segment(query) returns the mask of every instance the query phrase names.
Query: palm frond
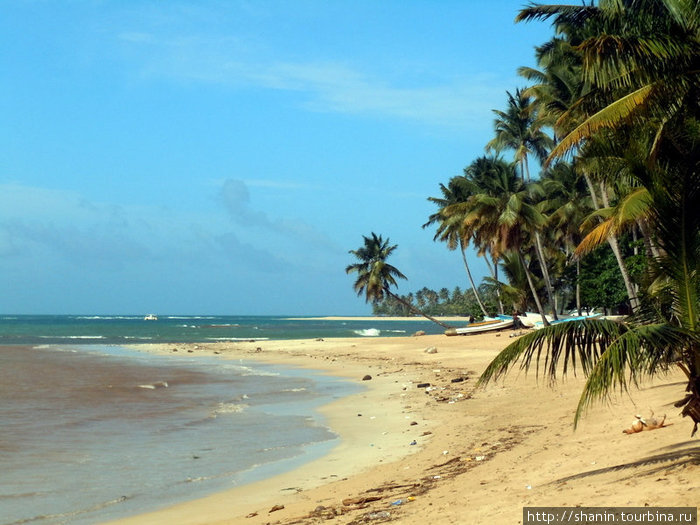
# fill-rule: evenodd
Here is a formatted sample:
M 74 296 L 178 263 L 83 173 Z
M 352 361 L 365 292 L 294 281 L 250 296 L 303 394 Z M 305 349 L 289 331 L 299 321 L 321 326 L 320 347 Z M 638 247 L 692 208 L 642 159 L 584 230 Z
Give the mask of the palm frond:
M 478 385 L 483 385 L 506 374 L 515 363 L 520 361 L 520 369 L 528 371 L 534 364 L 538 378 L 541 370 L 551 382 L 555 382 L 560 365 L 564 375 L 571 367 L 574 372 L 579 366 L 585 374 L 591 371 L 596 361 L 608 346 L 627 329 L 622 324 L 606 320 L 584 320 L 555 324 L 525 335 L 505 348 L 489 365 L 479 378 Z
M 647 101 L 653 92 L 654 85 L 649 84 L 627 95 L 622 97 L 590 117 L 563 138 L 552 150 L 546 161 L 546 165 L 561 157 L 584 140 L 603 128 L 614 127 L 637 110 Z
M 608 397 L 611 391 L 618 388 L 622 391 L 627 391 L 630 385 L 638 387 L 641 380 L 667 371 L 671 365 L 679 362 L 682 358 L 683 350 L 697 340 L 697 335 L 685 330 L 665 323 L 649 325 L 632 325 L 607 347 L 591 371 L 589 375 L 578 404 L 574 421 L 575 426 L 592 402 L 598 399 Z

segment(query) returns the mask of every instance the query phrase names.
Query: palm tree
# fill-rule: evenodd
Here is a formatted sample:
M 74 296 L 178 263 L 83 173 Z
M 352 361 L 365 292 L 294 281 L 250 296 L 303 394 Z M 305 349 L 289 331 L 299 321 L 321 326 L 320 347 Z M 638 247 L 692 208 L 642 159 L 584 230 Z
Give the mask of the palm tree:
M 575 287 L 575 297 L 577 310 L 580 316 L 582 310 L 580 288 L 578 277 L 580 273 L 580 260 L 574 257 L 575 249 L 582 239 L 580 227 L 586 217 L 592 210 L 584 179 L 575 170 L 572 164 L 564 162 L 559 162 L 546 171 L 540 183 L 547 199 L 542 203 L 550 209 L 548 224 L 550 230 L 557 239 L 558 243 L 562 248 L 567 265 L 575 261 L 577 280 Z
M 544 218 L 529 201 L 529 192 L 525 184 L 518 178 L 514 164 L 509 164 L 499 159 L 486 159 L 490 163 L 489 178 L 484 177 L 481 193 L 474 194 L 467 202 L 453 204 L 445 208 L 444 214 L 448 217 L 455 215 L 461 216 L 465 230 L 472 232 L 478 245 L 487 246 L 493 255 L 498 258 L 506 251 L 512 251 L 516 253 L 526 274 L 527 280 L 538 311 L 541 315 L 544 323 L 548 324 L 535 286 L 534 279 L 524 258 L 524 249 L 528 239 L 528 233 L 544 225 Z M 487 164 L 483 158 L 482 163 Z
M 408 279 L 397 268 L 385 262 L 398 246 L 390 245 L 388 237 L 386 240 L 372 232 L 371 237 L 363 236 L 364 245 L 356 250 L 350 250 L 349 253 L 355 256 L 360 262 L 346 266 L 346 273 L 358 273 L 357 278 L 354 284 L 354 288 L 358 296 L 365 295 L 366 302 L 378 303 L 384 300 L 386 295 L 402 304 L 410 310 L 421 315 L 445 328 L 451 327 L 417 309 L 402 298 L 391 291 L 391 286 L 397 286 L 397 279 Z
M 529 154 L 535 154 L 539 159 L 543 160 L 553 144 L 552 139 L 542 131 L 543 122 L 538 119 L 535 105 L 532 98 L 518 88 L 514 95 L 507 91 L 508 101 L 507 111 L 493 110 L 497 117 L 494 122 L 495 130 L 495 137 L 486 146 L 487 152 L 493 150 L 499 153 L 507 149 L 514 150 L 514 158 L 520 169 L 522 181 L 530 181 L 530 176 L 528 158 Z
M 571 26 L 588 34 L 579 47 L 583 52 L 582 78 L 591 85 L 590 93 L 580 97 L 569 113 L 581 121 L 562 140 L 551 155 L 557 157 L 575 147 L 585 153 L 585 144 L 598 138 L 607 130 L 617 131 L 623 126 L 632 126 L 637 133 L 651 133 L 651 146 L 643 156 L 647 169 L 630 174 L 648 196 L 648 223 L 658 244 L 658 255 L 652 258 L 647 268 L 649 285 L 643 292 L 638 310 L 626 322 L 598 321 L 573 322 L 550 327 L 523 337 L 503 350 L 487 368 L 478 382 L 483 384 L 504 373 L 520 360 L 522 368 L 543 364 L 547 374 L 554 380 L 559 365 L 581 367 L 588 377 L 575 416 L 576 423 L 593 400 L 606 396 L 615 388 L 627 389 L 647 377 L 661 374 L 677 366 L 687 377 L 686 396 L 675 404 L 694 422 L 692 434 L 696 433 L 700 419 L 700 232 L 700 115 L 700 13 L 696 3 L 679 0 L 601 0 L 599 6 L 532 6 L 520 12 L 519 19 L 546 19 L 554 17 L 557 30 L 565 33 Z M 621 151 L 627 144 L 618 139 L 615 143 Z
M 441 183 L 440 188 L 443 198 L 429 197 L 428 200 L 438 205 L 439 209 L 436 213 L 430 215 L 427 223 L 423 224 L 423 228 L 437 223 L 437 230 L 433 240 L 446 241 L 448 249 L 453 250 L 459 247 L 469 282 L 476 300 L 483 314 L 488 315 L 487 311 L 478 293 L 466 256 L 466 249 L 469 244 L 470 235 L 464 228 L 460 217 L 455 215 L 449 217 L 445 216 L 443 212 L 446 207 L 460 202 L 466 202 L 475 189 L 466 177 L 453 177 L 446 186 Z
M 573 23 L 563 16 L 561 31 L 566 37 L 556 37 L 536 49 L 537 61 L 542 70 L 523 67 L 518 69 L 519 75 L 537 83 L 524 91 L 525 95 L 533 96 L 539 112 L 540 120 L 553 128 L 555 138 L 566 136 L 584 120 L 585 116 L 581 111 L 581 99 L 590 96 L 590 86 L 583 76 L 583 57 L 579 47 L 585 39 L 586 29 L 576 24 L 578 17 L 571 15 Z M 594 180 L 605 179 L 606 168 L 592 169 L 591 157 L 590 149 L 586 154 L 584 163 L 580 157 L 574 158 L 574 166 L 584 177 L 588 185 L 594 209 L 603 209 L 609 199 L 607 184 L 600 180 L 600 200 L 598 196 Z M 633 310 L 638 307 L 637 294 L 623 258 L 617 237 L 613 234 L 606 239 L 615 256 L 626 289 L 630 304 Z M 545 6 L 537 6 L 523 11 L 519 18 L 534 17 L 534 11 Z M 584 14 L 589 15 L 588 10 L 583 9 Z
M 507 111 L 493 110 L 497 117 L 494 123 L 495 127 L 495 137 L 486 146 L 487 151 L 493 150 L 500 152 L 506 149 L 512 149 L 514 153 L 514 159 L 519 165 L 522 181 L 530 183 L 530 174 L 528 156 L 534 153 L 542 162 L 553 145 L 553 141 L 542 129 L 545 122 L 538 117 L 538 105 L 533 98 L 520 89 L 516 89 L 515 96 L 507 91 L 508 101 Z M 553 317 L 557 318 L 556 310 L 554 306 L 554 293 L 539 232 L 535 231 L 534 236 L 536 253 L 541 265 L 548 296 L 553 309 Z

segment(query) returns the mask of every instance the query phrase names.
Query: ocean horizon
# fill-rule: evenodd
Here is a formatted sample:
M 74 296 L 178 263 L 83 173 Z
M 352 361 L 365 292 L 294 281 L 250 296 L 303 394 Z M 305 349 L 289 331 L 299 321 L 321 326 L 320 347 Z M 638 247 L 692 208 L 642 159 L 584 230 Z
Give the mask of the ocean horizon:
M 443 333 L 443 328 L 427 320 L 389 320 L 375 319 L 341 320 L 304 316 L 167 315 L 159 315 L 156 320 L 146 320 L 144 315 L 16 315 L 2 314 L 0 318 L 0 345 L 81 344 L 116 344 L 226 342 L 261 340 L 309 339 L 343 337 L 406 336 L 421 330 L 429 334 Z

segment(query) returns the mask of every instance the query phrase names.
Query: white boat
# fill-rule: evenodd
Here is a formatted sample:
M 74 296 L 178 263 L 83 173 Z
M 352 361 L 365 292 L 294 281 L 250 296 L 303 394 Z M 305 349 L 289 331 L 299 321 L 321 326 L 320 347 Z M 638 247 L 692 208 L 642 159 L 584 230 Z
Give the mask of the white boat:
M 158 317 L 154 314 L 149 314 L 144 317 L 144 320 L 149 321 L 154 321 L 158 320 Z
M 575 321 L 595 319 L 601 319 L 603 314 L 597 313 L 596 314 L 568 317 L 550 321 L 548 318 L 550 325 L 554 325 L 568 322 Z M 537 330 L 542 328 L 545 326 L 541 320 L 534 324 L 533 328 Z
M 474 334 L 505 329 L 513 325 L 513 318 L 508 316 L 500 316 L 496 318 L 485 318 L 485 320 L 480 322 L 472 323 L 465 327 L 454 328 L 450 328 L 445 331 L 445 335 L 449 336 Z
M 536 322 L 542 324 L 542 317 L 539 313 L 527 312 L 525 314 L 517 316 L 524 327 L 529 328 L 535 327 Z M 550 315 L 545 315 L 545 317 L 550 323 L 553 319 Z

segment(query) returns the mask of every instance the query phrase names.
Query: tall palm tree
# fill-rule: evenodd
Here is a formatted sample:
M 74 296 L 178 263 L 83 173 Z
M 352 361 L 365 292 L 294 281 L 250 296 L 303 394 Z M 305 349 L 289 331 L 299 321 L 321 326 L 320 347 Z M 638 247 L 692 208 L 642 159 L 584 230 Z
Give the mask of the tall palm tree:
M 631 126 L 638 132 L 652 133 L 651 146 L 644 156 L 647 169 L 633 174 L 636 184 L 648 192 L 649 224 L 658 243 L 658 256 L 652 258 L 647 270 L 650 286 L 643 292 L 638 310 L 625 323 L 586 321 L 557 325 L 525 336 L 507 347 L 487 368 L 480 379 L 480 385 L 504 373 L 520 359 L 522 368 L 543 364 L 548 375 L 554 380 L 559 365 L 581 367 L 588 377 L 575 415 L 575 423 L 594 399 L 604 397 L 617 387 L 625 389 L 646 377 L 663 373 L 672 367 L 678 367 L 687 377 L 686 396 L 675 404 L 694 422 L 693 435 L 700 424 L 700 217 L 697 211 L 700 207 L 700 13 L 696 2 L 681 0 L 600 0 L 599 6 L 532 6 L 520 12 L 520 20 L 553 18 L 556 29 L 564 33 L 571 27 L 588 35 L 579 46 L 583 54 L 582 77 L 591 87 L 590 92 L 580 97 L 570 111 L 581 122 L 564 137 L 551 155 L 555 158 L 577 146 L 585 155 L 585 145 L 608 130 L 617 131 L 623 126 Z M 616 147 L 625 148 L 625 142 L 618 139 Z
M 516 253 L 526 274 L 527 280 L 538 311 L 541 315 L 544 323 L 548 324 L 535 286 L 534 279 L 525 260 L 524 251 L 528 234 L 544 224 L 544 218 L 529 201 L 529 193 L 525 184 L 519 179 L 514 166 L 499 159 L 487 159 L 491 165 L 488 178 L 484 178 L 480 193 L 475 194 L 465 203 L 456 203 L 445 208 L 445 215 L 449 217 L 455 215 L 462 217 L 464 228 L 473 233 L 477 243 L 482 246 L 487 246 L 498 259 L 505 251 L 512 251 Z
M 531 97 L 525 94 L 523 90 L 517 88 L 514 95 L 507 91 L 508 101 L 506 111 L 492 110 L 497 116 L 494 122 L 495 130 L 495 137 L 486 146 L 487 152 L 493 150 L 499 153 L 505 150 L 513 150 L 515 160 L 518 164 L 523 182 L 530 181 L 528 156 L 533 154 L 542 160 L 546 157 L 553 144 L 552 139 L 542 131 L 543 122 L 538 119 L 537 108 Z
M 397 268 L 385 262 L 398 246 L 390 245 L 388 237 L 386 240 L 372 232 L 371 237 L 363 236 L 364 245 L 356 250 L 350 250 L 349 253 L 355 256 L 360 262 L 346 266 L 346 273 L 357 273 L 357 278 L 353 286 L 358 296 L 365 295 L 366 302 L 378 303 L 388 296 L 402 304 L 410 310 L 421 315 L 445 328 L 451 327 L 417 309 L 402 298 L 391 291 L 391 286 L 397 286 L 397 279 L 408 279 Z
M 544 160 L 553 145 L 553 140 L 542 129 L 546 121 L 539 118 L 538 110 L 539 106 L 533 98 L 520 89 L 516 89 L 515 95 L 507 92 L 508 102 L 506 111 L 492 110 L 497 116 L 494 122 L 495 130 L 495 137 L 486 146 L 487 151 L 494 150 L 498 152 L 509 149 L 514 151 L 514 159 L 519 165 L 522 181 L 530 183 L 529 154 L 535 154 L 540 161 Z M 541 265 L 548 296 L 553 309 L 553 317 L 558 318 L 554 306 L 554 294 L 551 280 L 539 232 L 535 231 L 534 236 L 536 253 Z
M 567 264 L 576 264 L 577 281 L 575 287 L 575 297 L 577 310 L 580 316 L 582 311 L 580 287 L 578 280 L 580 272 L 580 261 L 574 257 L 576 247 L 582 239 L 580 227 L 586 217 L 592 210 L 585 182 L 581 176 L 576 171 L 571 163 L 559 162 L 546 171 L 540 183 L 546 197 L 544 204 L 549 210 L 548 228 L 558 240 L 558 244 L 563 249 Z
M 453 177 L 446 186 L 441 183 L 440 187 L 442 198 L 431 197 L 427 199 L 439 207 L 438 211 L 430 215 L 427 223 L 423 224 L 423 228 L 436 224 L 437 230 L 433 240 L 445 241 L 449 250 L 454 250 L 459 247 L 469 282 L 476 300 L 482 312 L 485 317 L 488 313 L 480 297 L 469 266 L 466 253 L 470 238 L 469 233 L 464 228 L 460 217 L 455 215 L 448 217 L 443 212 L 446 207 L 461 202 L 466 202 L 474 191 L 473 185 L 464 177 Z

